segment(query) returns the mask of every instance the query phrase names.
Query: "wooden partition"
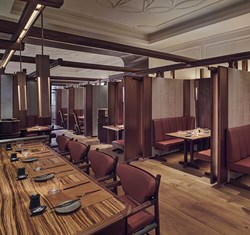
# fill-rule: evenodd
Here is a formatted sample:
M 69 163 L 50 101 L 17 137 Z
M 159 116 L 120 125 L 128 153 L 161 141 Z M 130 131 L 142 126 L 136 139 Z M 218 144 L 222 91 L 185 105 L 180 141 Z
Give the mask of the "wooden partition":
M 68 90 L 68 95 L 67 99 L 68 97 L 67 110 L 67 129 L 72 130 L 73 130 L 74 126 L 74 119 L 73 115 L 74 109 L 74 101 L 75 103 L 74 94 L 74 88 L 72 87 L 71 86 Z
M 92 136 L 92 132 L 93 130 L 92 126 L 93 118 L 92 108 L 93 104 L 93 86 L 91 85 L 86 85 L 86 87 L 84 89 L 84 95 L 85 99 L 84 106 L 85 113 L 84 126 L 84 135 L 87 136 Z
M 151 156 L 151 151 L 152 147 L 151 140 L 151 131 L 152 109 L 152 79 L 148 77 L 141 77 L 137 78 L 131 77 L 124 77 L 125 99 L 125 120 L 124 124 L 125 132 L 125 148 L 124 157 L 125 161 L 131 161 L 139 158 L 140 157 L 147 157 Z
M 108 125 L 119 124 L 123 124 L 123 111 L 124 107 L 123 102 L 123 82 L 109 82 L 108 85 Z M 108 143 L 110 143 L 117 138 L 114 131 L 108 131 L 108 135 L 107 139 Z

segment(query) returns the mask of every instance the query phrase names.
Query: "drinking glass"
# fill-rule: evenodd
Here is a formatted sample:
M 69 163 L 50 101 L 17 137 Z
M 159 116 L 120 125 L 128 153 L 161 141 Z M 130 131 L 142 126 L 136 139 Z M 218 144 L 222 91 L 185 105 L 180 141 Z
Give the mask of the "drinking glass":
M 47 183 L 49 183 L 48 192 L 50 194 L 54 194 L 60 191 L 61 184 L 60 179 L 56 178 L 54 178 L 49 182 Z

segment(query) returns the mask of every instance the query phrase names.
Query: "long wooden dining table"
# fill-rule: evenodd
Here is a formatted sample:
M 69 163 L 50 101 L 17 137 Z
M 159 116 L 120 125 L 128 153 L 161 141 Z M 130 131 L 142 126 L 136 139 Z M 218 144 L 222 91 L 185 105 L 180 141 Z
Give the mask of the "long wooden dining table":
M 43 143 L 36 142 L 32 143 L 27 142 L 21 146 L 22 152 L 20 150 L 20 144 L 12 144 L 12 150 L 6 150 L 5 145 L 1 146 L 0 169 L 0 210 L 1 214 L 0 221 L 0 234 L 7 235 L 49 235 L 63 234 L 67 235 L 80 234 L 124 234 L 125 218 L 128 208 L 112 193 L 92 179 Z M 81 207 L 70 213 L 57 213 L 54 208 L 61 203 L 79 198 Z M 29 208 L 30 202 L 30 196 L 40 194 L 40 204 L 48 206 L 42 214 L 32 216 Z M 60 191 L 53 194 L 48 194 L 48 189 L 52 187 L 54 179 L 60 180 Z M 46 174 L 54 174 L 53 178 L 43 182 L 36 182 L 33 178 Z M 28 178 L 21 180 L 17 179 L 17 168 L 24 168 Z M 15 161 L 11 161 L 11 153 L 15 153 L 17 149 L 19 160 Z M 29 162 L 32 157 L 36 161 Z

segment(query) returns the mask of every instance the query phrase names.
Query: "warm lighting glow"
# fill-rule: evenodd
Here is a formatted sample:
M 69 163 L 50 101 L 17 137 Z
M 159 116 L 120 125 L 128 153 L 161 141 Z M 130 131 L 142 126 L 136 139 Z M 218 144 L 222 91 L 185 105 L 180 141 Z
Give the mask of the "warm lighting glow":
M 11 50 L 8 55 L 7 57 L 2 63 L 1 67 L 5 67 L 9 61 L 10 59 L 13 55 L 15 51 L 13 50 Z
M 33 12 L 31 16 L 26 24 L 19 37 L 17 41 L 17 42 L 21 42 L 22 40 L 25 36 L 29 29 L 33 23 L 34 21 L 37 17 L 42 9 L 42 5 L 41 4 L 37 4 L 36 8 Z
M 42 102 L 42 98 L 41 95 L 42 97 L 41 90 L 41 78 L 39 77 L 37 77 L 38 89 L 38 102 L 39 110 L 41 110 L 42 105 L 41 102 Z

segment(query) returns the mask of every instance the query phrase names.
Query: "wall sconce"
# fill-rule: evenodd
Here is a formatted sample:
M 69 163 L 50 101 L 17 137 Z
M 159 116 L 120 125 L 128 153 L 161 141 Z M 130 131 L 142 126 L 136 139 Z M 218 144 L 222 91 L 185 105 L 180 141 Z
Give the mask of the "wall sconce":
M 27 98 L 26 81 L 26 74 L 23 72 L 17 72 L 16 75 L 17 79 L 18 97 L 18 104 L 19 110 L 27 110 Z
M 194 81 L 194 97 L 195 101 L 198 101 L 199 85 L 198 81 Z

